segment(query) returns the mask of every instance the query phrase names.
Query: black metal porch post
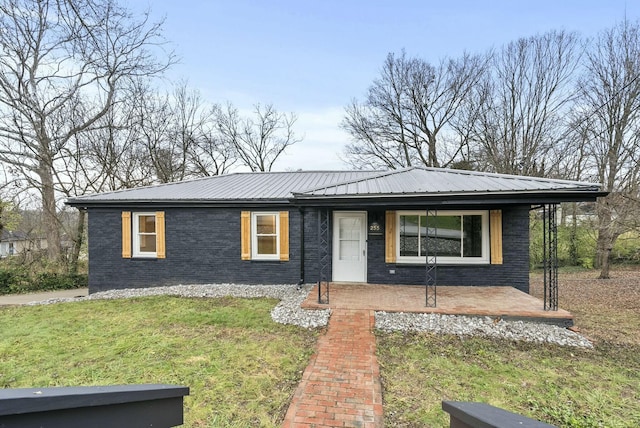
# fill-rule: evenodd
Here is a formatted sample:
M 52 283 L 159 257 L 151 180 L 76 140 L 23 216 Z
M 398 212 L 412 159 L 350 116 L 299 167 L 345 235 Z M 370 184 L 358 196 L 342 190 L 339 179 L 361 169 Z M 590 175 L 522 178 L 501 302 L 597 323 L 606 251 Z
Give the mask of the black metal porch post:
M 431 240 L 429 233 L 430 218 L 436 219 L 437 215 L 437 211 L 431 211 L 427 209 L 426 212 L 425 235 L 425 257 L 426 267 L 425 290 L 425 303 L 426 307 L 436 307 L 437 303 L 437 222 L 433 225 L 434 235 L 433 239 L 436 240 L 436 244 L 431 246 Z M 420 239 L 420 225 L 418 221 L 418 239 Z
M 328 279 L 329 275 L 330 251 L 329 252 L 330 236 L 330 217 L 328 209 L 318 209 L 318 267 L 319 271 L 318 288 L 318 304 L 329 304 L 329 283 Z
M 558 266 L 557 247 L 558 243 L 557 234 L 557 204 L 543 205 L 543 252 L 544 274 L 544 310 L 558 310 Z

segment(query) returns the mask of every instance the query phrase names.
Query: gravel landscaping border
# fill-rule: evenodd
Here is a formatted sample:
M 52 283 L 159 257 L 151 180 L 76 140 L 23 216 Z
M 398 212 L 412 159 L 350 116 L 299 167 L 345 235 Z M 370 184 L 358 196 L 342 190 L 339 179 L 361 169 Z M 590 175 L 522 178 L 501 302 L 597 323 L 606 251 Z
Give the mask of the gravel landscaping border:
M 484 336 L 511 340 L 553 344 L 586 348 L 593 348 L 592 343 L 580 334 L 558 326 L 533 322 L 497 320 L 490 317 L 478 317 L 417 313 L 389 313 L 378 310 L 375 314 L 375 328 L 384 331 L 427 331 L 443 334 L 452 334 L 460 336 Z M 170 295 L 197 298 L 209 298 L 230 296 L 244 298 L 272 298 L 280 300 L 270 313 L 275 322 L 299 326 L 305 328 L 315 328 L 327 326 L 331 313 L 330 309 L 314 310 L 306 310 L 301 308 L 302 303 L 311 291 L 312 285 L 305 285 L 299 288 L 291 284 L 268 285 L 210 284 L 208 285 L 181 285 L 161 287 L 112 290 L 95 293 L 85 297 L 52 299 L 30 303 L 30 305 L 101 299 L 114 299 L 161 295 Z
M 587 348 L 593 348 L 593 344 L 580 334 L 558 326 L 542 323 L 497 319 L 485 316 L 474 317 L 470 316 L 432 314 L 422 313 L 397 313 L 375 312 L 375 327 L 383 331 L 430 332 L 444 334 L 451 334 L 461 336 L 480 336 L 538 343 L 547 343 L 568 346 Z

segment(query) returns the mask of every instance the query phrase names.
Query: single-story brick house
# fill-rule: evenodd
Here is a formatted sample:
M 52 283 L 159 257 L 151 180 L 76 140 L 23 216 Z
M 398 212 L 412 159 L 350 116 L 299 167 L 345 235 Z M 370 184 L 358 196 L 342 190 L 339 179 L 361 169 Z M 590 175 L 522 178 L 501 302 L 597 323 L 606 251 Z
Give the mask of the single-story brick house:
M 511 286 L 529 292 L 529 211 L 536 206 L 554 206 L 564 201 L 593 201 L 604 194 L 598 184 L 434 168 L 413 167 L 393 171 L 314 171 L 239 173 L 71 198 L 66 204 L 88 211 L 89 284 L 90 292 L 122 288 L 205 283 L 313 283 L 321 281 L 391 284 L 425 284 L 425 265 L 438 263 L 438 285 Z

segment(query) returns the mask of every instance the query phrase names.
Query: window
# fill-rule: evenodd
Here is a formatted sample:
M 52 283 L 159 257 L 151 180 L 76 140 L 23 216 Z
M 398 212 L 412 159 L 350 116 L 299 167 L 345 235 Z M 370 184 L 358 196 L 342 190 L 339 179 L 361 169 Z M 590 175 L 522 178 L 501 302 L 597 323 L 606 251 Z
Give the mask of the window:
M 252 259 L 279 259 L 279 213 L 266 213 L 254 212 L 252 215 Z
M 132 213 L 129 211 L 122 211 L 122 257 L 125 258 L 137 257 L 162 259 L 166 257 L 165 240 L 165 215 L 164 211 Z
M 156 228 L 156 217 L 155 213 L 133 213 L 133 257 L 157 257 L 157 250 L 156 245 L 157 241 Z
M 484 263 L 489 263 L 489 234 L 488 213 L 484 211 L 466 211 L 462 212 L 448 211 L 438 211 L 436 216 L 427 217 L 425 211 L 399 211 L 397 215 L 397 263 L 425 263 L 428 248 L 430 256 L 436 255 L 439 263 L 459 263 L 463 264 Z
M 259 212 L 241 211 L 240 243 L 242 260 L 272 260 L 289 261 L 289 211 L 271 212 Z

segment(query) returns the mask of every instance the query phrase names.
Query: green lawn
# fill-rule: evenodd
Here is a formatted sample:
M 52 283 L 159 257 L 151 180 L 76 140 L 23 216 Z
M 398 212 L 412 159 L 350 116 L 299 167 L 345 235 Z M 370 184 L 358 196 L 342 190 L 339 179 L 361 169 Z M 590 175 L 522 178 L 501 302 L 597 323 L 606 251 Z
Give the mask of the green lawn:
M 190 396 L 185 399 L 185 427 L 215 426 L 219 427 L 278 426 L 289 404 L 289 400 L 314 349 L 317 333 L 300 328 L 275 324 L 270 317 L 270 311 L 278 301 L 267 299 L 191 299 L 171 297 L 153 297 L 129 300 L 94 301 L 31 307 L 0 307 L 0 384 L 3 388 L 154 383 L 176 384 L 191 387 Z
M 627 269 L 615 269 L 610 280 L 597 280 L 597 271 L 563 272 L 560 277 L 560 306 L 574 313 L 577 327 L 595 342 L 595 349 L 590 350 L 477 338 L 464 338 L 426 334 L 407 335 L 378 333 L 377 340 L 384 394 L 385 427 L 447 427 L 449 416 L 441 410 L 441 400 L 481 401 L 561 427 L 640 427 L 640 267 Z M 538 272 L 531 276 L 532 295 L 542 298 L 543 288 L 542 274 Z
M 614 269 L 610 280 L 598 280 L 596 271 L 563 272 L 560 278 L 560 306 L 574 314 L 577 327 L 596 343 L 593 350 L 479 338 L 464 338 L 426 334 L 395 334 L 377 333 L 378 357 L 383 384 L 385 427 L 448 427 L 449 415 L 442 411 L 442 400 L 481 401 L 561 427 L 607 427 L 640 427 L 640 268 Z M 531 276 L 532 295 L 542 298 L 543 278 L 539 272 Z
M 455 336 L 424 334 L 395 334 L 378 334 L 378 353 L 383 381 L 385 422 L 387 427 L 448 427 L 449 415 L 441 410 L 441 400 L 480 401 L 562 427 L 640 427 L 640 347 L 602 344 L 594 350 L 583 350 L 563 347 L 477 338 L 461 339 Z
M 0 307 L 0 384 L 3 388 L 150 383 L 165 383 L 189 386 L 192 394 L 185 401 L 185 427 L 274 427 L 280 424 L 292 394 L 315 347 L 318 332 L 274 323 L 269 316 L 276 299 L 191 299 L 171 297 L 152 297 L 128 300 L 90 301 L 46 306 Z M 448 427 L 448 415 L 441 410 L 441 400 L 482 401 L 562 427 L 640 427 L 640 298 L 640 271 L 617 273 L 617 279 L 605 282 L 592 279 L 593 273 L 577 273 L 560 287 L 561 306 L 575 313 L 577 323 L 589 337 L 596 339 L 594 351 L 489 339 L 426 334 L 377 333 L 377 346 L 383 386 L 385 427 Z M 539 278 L 533 278 L 533 294 L 539 293 Z

